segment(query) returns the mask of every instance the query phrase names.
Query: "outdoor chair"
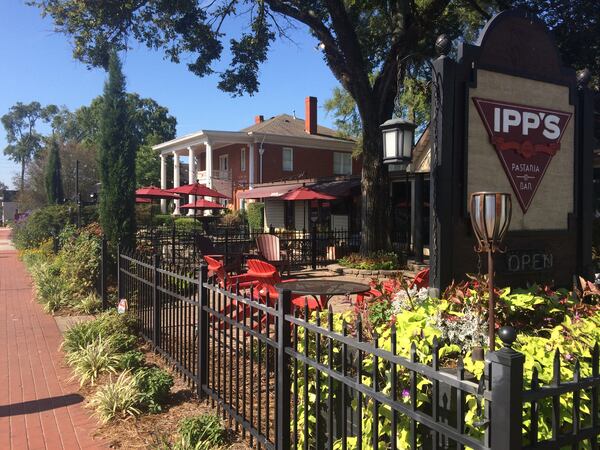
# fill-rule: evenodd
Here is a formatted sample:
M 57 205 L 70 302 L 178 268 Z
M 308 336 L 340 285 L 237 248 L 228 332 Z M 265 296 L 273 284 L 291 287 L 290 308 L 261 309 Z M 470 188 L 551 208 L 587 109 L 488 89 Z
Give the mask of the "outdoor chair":
M 281 249 L 279 237 L 271 234 L 264 234 L 257 236 L 256 241 L 259 256 L 265 260 L 278 268 L 283 272 L 287 271 L 288 277 L 290 274 L 289 256 L 287 251 Z
M 253 290 L 257 298 L 269 299 L 270 306 L 274 305 L 275 300 L 279 298 L 279 293 L 275 287 L 275 284 L 288 282 L 293 280 L 282 280 L 281 276 L 276 267 L 268 262 L 256 259 L 249 259 L 247 262 L 248 270 L 247 274 L 253 279 L 258 281 Z M 322 306 L 319 300 L 311 296 L 292 295 L 292 303 L 294 307 L 303 309 L 306 303 L 309 310 L 321 310 Z
M 257 282 L 248 274 L 234 275 L 229 275 L 228 276 L 222 261 L 219 261 L 209 256 L 203 256 L 208 265 L 208 273 L 209 277 L 215 277 L 219 286 L 220 287 L 229 291 L 240 291 L 250 289 L 256 286 Z M 231 314 L 233 318 L 237 317 L 241 310 L 246 309 L 234 299 L 232 299 L 230 304 L 227 305 L 219 311 L 222 314 Z M 224 326 L 224 321 L 220 325 L 221 330 Z

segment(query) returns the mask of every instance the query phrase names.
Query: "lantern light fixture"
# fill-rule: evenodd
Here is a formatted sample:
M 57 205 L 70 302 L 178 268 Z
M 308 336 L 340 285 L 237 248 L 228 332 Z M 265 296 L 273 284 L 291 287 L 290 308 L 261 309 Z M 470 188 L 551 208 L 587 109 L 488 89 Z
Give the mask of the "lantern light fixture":
M 509 228 L 512 211 L 512 204 L 511 195 L 507 193 L 489 192 L 477 192 L 470 195 L 470 214 L 472 226 L 477 239 L 475 251 L 479 253 L 488 252 L 488 288 L 489 292 L 488 311 L 488 344 L 490 351 L 495 351 L 495 312 L 494 269 L 493 253 L 505 251 L 500 246 Z
M 490 251 L 495 252 L 500 250 L 500 245 L 508 229 L 511 220 L 512 208 L 511 195 L 507 193 L 481 192 L 476 192 L 471 195 L 470 212 L 472 226 L 478 242 L 477 252 Z
M 387 164 L 407 164 L 411 161 L 412 155 L 412 151 L 416 126 L 412 121 L 400 118 L 394 117 L 380 125 L 383 135 L 383 161 Z

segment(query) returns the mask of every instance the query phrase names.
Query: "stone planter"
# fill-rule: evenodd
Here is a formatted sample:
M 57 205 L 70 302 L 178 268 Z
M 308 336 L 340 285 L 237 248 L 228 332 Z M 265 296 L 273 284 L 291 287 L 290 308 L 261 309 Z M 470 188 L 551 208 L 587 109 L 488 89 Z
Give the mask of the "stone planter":
M 332 264 L 327 266 L 328 270 L 337 274 L 351 276 L 368 279 L 375 278 L 396 278 L 402 275 L 402 269 L 390 270 L 368 270 L 347 268 L 342 266 L 338 264 Z

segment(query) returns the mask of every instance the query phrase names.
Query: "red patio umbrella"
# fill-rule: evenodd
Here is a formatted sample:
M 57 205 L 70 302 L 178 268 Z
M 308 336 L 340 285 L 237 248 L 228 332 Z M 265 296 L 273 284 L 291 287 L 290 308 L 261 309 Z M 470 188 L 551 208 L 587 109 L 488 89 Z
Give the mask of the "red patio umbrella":
M 305 186 L 302 186 L 291 191 L 287 193 L 280 197 L 283 200 L 293 201 L 312 200 L 335 200 L 337 197 L 319 192 L 311 189 Z
M 203 184 L 198 183 L 194 183 L 173 188 L 167 190 L 168 192 L 189 195 L 204 197 L 223 198 L 229 198 L 228 196 L 210 188 Z
M 153 198 L 164 199 L 179 199 L 180 197 L 178 194 L 159 188 L 152 186 L 147 187 L 143 187 L 136 190 L 136 197 L 140 198 L 155 199 Z
M 193 203 L 188 203 L 179 207 L 181 208 L 196 209 L 200 210 L 205 209 L 224 209 L 227 207 L 218 203 L 203 199 L 200 199 Z
M 316 191 L 315 191 L 305 186 L 301 186 L 287 193 L 280 197 L 282 200 L 293 201 L 304 201 L 304 212 L 303 227 L 306 223 L 306 201 L 330 200 L 334 200 L 338 197 Z
M 136 197 L 136 198 L 135 202 L 138 204 L 147 204 L 152 202 L 153 201 L 149 198 Z

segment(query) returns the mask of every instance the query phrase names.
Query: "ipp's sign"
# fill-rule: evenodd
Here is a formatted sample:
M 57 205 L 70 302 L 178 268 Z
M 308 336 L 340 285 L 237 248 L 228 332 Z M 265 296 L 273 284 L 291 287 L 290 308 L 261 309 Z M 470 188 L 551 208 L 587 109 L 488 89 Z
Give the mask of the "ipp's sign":
M 571 113 L 472 97 L 490 138 L 490 142 L 494 146 L 523 211 L 526 212 L 553 156 L 560 150 L 561 139 L 571 117 Z

